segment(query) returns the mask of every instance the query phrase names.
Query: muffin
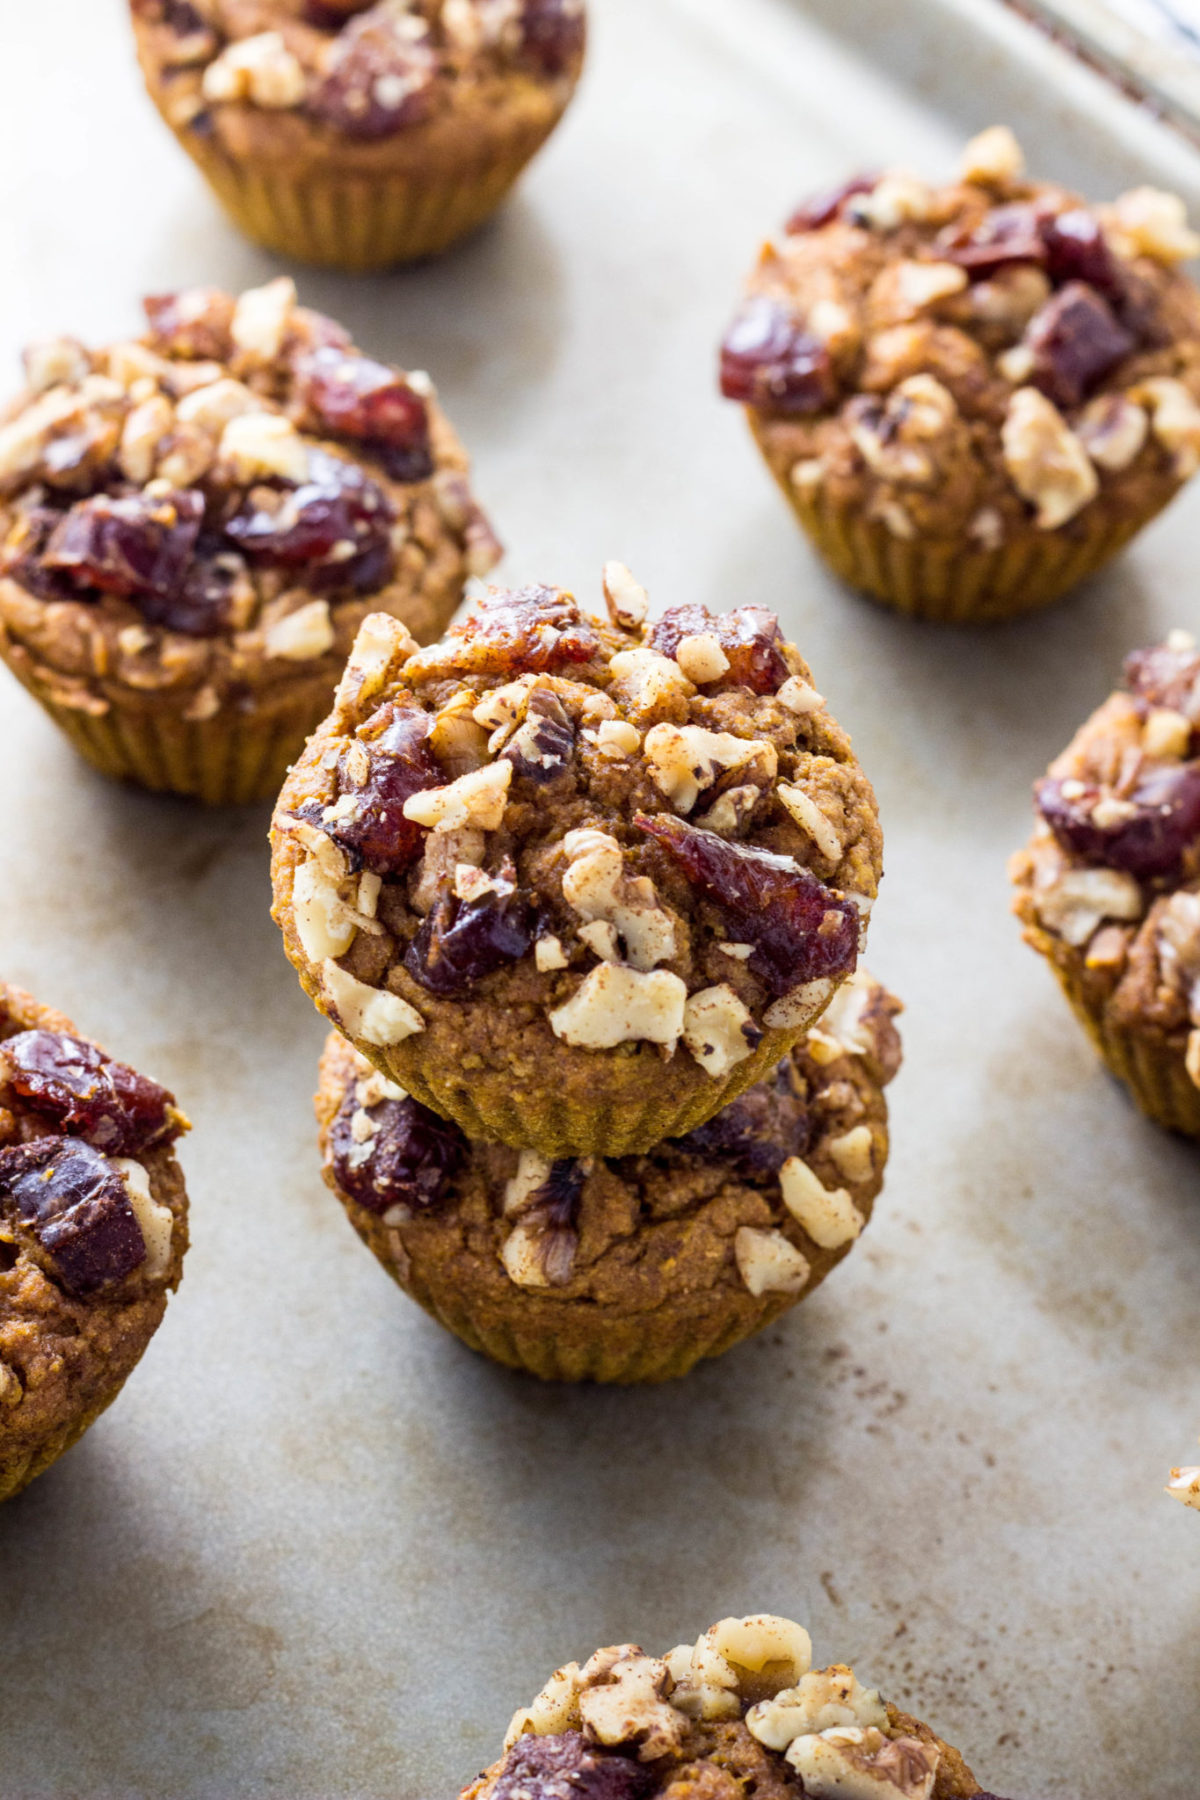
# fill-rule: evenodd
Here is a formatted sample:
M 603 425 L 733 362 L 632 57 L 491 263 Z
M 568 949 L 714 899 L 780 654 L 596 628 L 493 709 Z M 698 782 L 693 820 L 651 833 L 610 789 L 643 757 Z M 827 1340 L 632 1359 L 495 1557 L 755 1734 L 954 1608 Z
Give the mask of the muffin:
M 1046 957 L 1098 1050 L 1144 1112 L 1164 1126 L 1200 1137 L 1200 654 L 1190 633 L 1175 631 L 1163 645 L 1134 653 L 1125 664 L 1125 686 L 1096 711 L 1034 789 L 1039 819 L 1030 845 L 1013 859 L 1014 909 L 1025 927 L 1025 940 Z
M 586 31 L 582 0 L 264 0 L 131 0 L 139 58 L 152 100 L 237 226 L 255 241 L 287 256 L 350 270 L 367 270 L 439 253 L 491 215 L 562 116 L 580 75 Z
M 507 1732 L 504 1756 L 464 1789 L 459 1800 L 563 1800 L 575 1794 L 598 1800 L 733 1800 L 749 1794 L 770 1800 L 988 1800 L 960 1755 L 925 1725 L 863 1685 L 846 1664 L 813 1670 L 810 1634 L 786 1618 L 759 1615 L 721 1620 L 692 1645 L 680 1645 L 660 1660 L 629 1644 L 597 1650 L 584 1665 L 572 1662 L 557 1670 L 532 1704 L 517 1711 Z
M 69 338 L 41 343 L 26 352 L 27 388 L 0 418 L 0 655 L 91 764 L 108 775 L 211 803 L 273 799 L 288 765 L 326 712 L 358 627 L 369 613 L 390 612 L 422 640 L 437 636 L 460 601 L 467 578 L 492 567 L 500 550 L 467 485 L 467 459 L 424 374 L 407 375 L 363 356 L 334 322 L 296 305 L 295 285 L 284 277 L 239 298 L 200 289 L 145 301 L 149 329 L 142 338 L 93 353 Z
M 606 567 L 607 623 L 582 612 L 570 593 L 543 586 L 491 591 L 468 618 L 424 651 L 386 615 L 364 622 L 334 707 L 285 781 L 273 822 L 275 915 L 305 989 L 362 1054 L 422 1104 L 453 1120 L 468 1137 L 533 1149 L 550 1158 L 638 1153 L 693 1129 L 774 1069 L 852 971 L 880 871 L 881 843 L 873 791 L 773 614 L 751 605 L 718 615 L 688 604 L 646 624 L 647 597 L 625 569 Z
M 360 1235 L 401 1288 L 472 1348 L 544 1378 L 630 1382 L 674 1378 L 767 1325 L 816 1287 L 857 1241 L 881 1187 L 889 1147 L 884 1086 L 899 1068 L 898 1001 L 861 969 L 844 983 L 821 1020 L 772 1073 L 695 1131 L 639 1157 L 551 1161 L 537 1153 L 475 1142 L 386 1080 L 335 1031 L 326 1042 L 316 1103 L 324 1177 Z
M 187 1239 L 187 1198 L 173 1143 L 189 1126 L 170 1093 L 80 1036 L 71 1022 L 16 988 L 0 984 L 0 1500 L 12 1497 L 70 1448 L 119 1393 L 163 1318 L 168 1294 L 178 1286 Z
M 815 546 L 843 580 L 903 612 L 938 621 L 993 622 L 1045 605 L 1103 564 L 1164 506 L 1200 463 L 1200 294 L 1176 267 L 1200 248 L 1177 197 L 1144 187 L 1095 208 L 1060 187 L 1024 180 L 1021 151 L 1007 128 L 991 128 L 968 144 L 958 182 L 936 189 L 903 172 L 859 178 L 797 210 L 779 241 L 765 245 L 721 352 L 721 391 L 742 404 L 767 464 Z

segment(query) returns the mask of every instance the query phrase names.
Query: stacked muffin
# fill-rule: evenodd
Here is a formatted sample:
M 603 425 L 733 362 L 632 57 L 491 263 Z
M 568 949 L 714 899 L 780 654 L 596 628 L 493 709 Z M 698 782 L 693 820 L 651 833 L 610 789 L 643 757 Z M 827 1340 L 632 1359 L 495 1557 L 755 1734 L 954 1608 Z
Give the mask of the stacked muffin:
M 584 613 L 569 593 L 546 587 L 491 592 L 465 622 L 423 651 L 393 617 L 365 620 L 333 707 L 285 782 L 273 822 L 275 914 L 304 987 L 349 1042 L 328 1049 L 318 1103 L 328 1175 L 360 1229 L 403 1285 L 470 1343 L 545 1376 L 633 1381 L 674 1375 L 757 1328 L 810 1288 L 857 1237 L 878 1187 L 887 1145 L 881 1089 L 898 1063 L 891 998 L 855 968 L 880 873 L 881 842 L 873 792 L 801 660 L 766 610 L 677 607 L 649 625 L 647 595 L 619 564 L 605 568 L 606 620 Z M 829 1033 L 812 1029 L 840 989 L 844 997 Z

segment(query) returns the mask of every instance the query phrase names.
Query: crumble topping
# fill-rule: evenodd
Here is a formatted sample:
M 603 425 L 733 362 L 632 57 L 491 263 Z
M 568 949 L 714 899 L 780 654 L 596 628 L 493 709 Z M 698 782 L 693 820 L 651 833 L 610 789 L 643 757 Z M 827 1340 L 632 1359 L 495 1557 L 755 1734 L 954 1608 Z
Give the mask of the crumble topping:
M 1100 991 L 1124 1018 L 1139 1017 L 1177 1043 L 1192 1081 L 1200 1087 L 1200 740 L 1200 654 L 1190 633 L 1174 632 L 1166 643 L 1134 653 L 1125 663 L 1125 687 L 1101 706 L 1035 788 L 1040 823 L 1030 846 L 1013 861 L 1017 912 L 1079 954 Z
M 1131 514 L 1152 510 L 1200 465 L 1200 298 L 1177 266 L 1200 250 L 1178 197 L 1143 187 L 1106 206 L 1090 206 L 1064 188 L 1026 180 L 1021 149 L 1007 127 L 992 127 L 967 145 L 957 182 L 936 188 L 903 171 L 859 177 L 797 209 L 778 240 L 766 244 L 721 350 L 721 391 L 750 409 L 772 468 L 801 493 L 856 506 L 899 538 L 967 533 L 983 550 L 996 551 L 1024 531 L 1058 532 L 1092 507 L 1128 503 Z
M 881 1182 L 887 1146 L 881 1090 L 899 1065 L 898 1002 L 867 973 L 859 970 L 840 1027 L 854 1043 L 824 1039 L 834 1052 L 819 1062 L 813 1054 L 814 1029 L 768 1081 L 758 1083 L 697 1130 L 642 1157 L 557 1159 L 470 1142 L 458 1129 L 413 1099 L 344 1043 L 325 1055 L 331 1109 L 325 1142 L 326 1172 L 337 1192 L 403 1236 L 405 1256 L 420 1267 L 436 1232 L 447 1245 L 459 1240 L 519 1288 L 606 1299 L 629 1258 L 645 1278 L 679 1266 L 678 1219 L 710 1222 L 711 1246 L 696 1238 L 694 1283 L 737 1283 L 752 1297 L 803 1292 L 860 1235 Z
M 524 80 L 557 89 L 578 75 L 587 28 L 583 0 L 260 0 L 133 0 L 134 20 L 157 73 L 167 87 L 172 123 L 205 133 L 220 128 L 224 110 L 237 107 L 294 115 L 312 129 L 366 144 L 419 128 L 467 95 L 484 94 L 498 83 Z
M 633 1644 L 599 1650 L 582 1666 L 572 1661 L 559 1669 L 532 1703 L 516 1712 L 505 1740 L 506 1755 L 467 1790 L 461 1800 L 556 1800 L 576 1790 L 615 1800 L 647 1800 L 660 1794 L 758 1792 L 803 1795 L 809 1800 L 931 1800 L 944 1774 L 944 1794 L 978 1791 L 960 1758 L 927 1729 L 888 1706 L 843 1664 L 813 1671 L 809 1634 L 785 1618 L 761 1615 L 720 1621 L 694 1645 L 682 1645 L 659 1659 Z
M 400 625 L 368 618 L 342 680 L 336 711 L 295 772 L 275 818 L 277 846 L 292 870 L 291 915 L 300 952 L 319 978 L 327 1007 L 353 1037 L 370 991 L 396 1016 L 386 1030 L 421 1031 L 436 1004 L 494 997 L 535 1010 L 563 1043 L 598 1051 L 642 1041 L 690 1056 L 715 1079 L 753 1052 L 766 1028 L 803 1026 L 853 970 L 878 874 L 878 840 L 872 792 L 773 615 L 753 606 L 715 617 L 699 606 L 675 607 L 653 625 L 626 626 L 633 578 L 608 566 L 608 622 L 584 614 L 571 595 L 548 587 L 493 592 L 440 643 L 419 651 Z M 699 683 L 683 672 L 676 652 L 702 638 L 721 649 L 701 665 L 685 654 Z M 702 792 L 707 810 L 689 819 Z
M 140 339 L 91 352 L 69 339 L 35 346 L 26 355 L 27 388 L 0 421 L 0 629 L 10 641 L 13 666 L 35 669 L 66 703 L 101 715 L 114 689 L 192 694 L 190 717 L 208 717 L 224 700 L 305 672 L 334 673 L 368 609 L 403 611 L 428 633 L 456 600 L 468 575 L 486 573 L 500 549 L 466 485 L 466 459 L 439 409 L 428 377 L 387 367 L 361 354 L 337 324 L 298 305 L 294 283 L 285 276 L 239 298 L 203 288 L 146 300 L 148 330 Z

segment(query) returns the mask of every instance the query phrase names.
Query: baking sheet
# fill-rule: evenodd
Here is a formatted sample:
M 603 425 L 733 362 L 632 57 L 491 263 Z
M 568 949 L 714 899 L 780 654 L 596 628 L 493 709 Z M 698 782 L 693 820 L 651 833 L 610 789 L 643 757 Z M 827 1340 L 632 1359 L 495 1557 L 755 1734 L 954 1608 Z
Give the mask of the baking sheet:
M 822 1659 L 845 1658 L 963 1747 L 987 1786 L 1029 1800 L 1194 1800 L 1200 1736 L 1200 1522 L 1160 1493 L 1199 1427 L 1200 1244 L 1195 1151 L 1144 1126 L 1101 1072 L 1008 914 L 1004 858 L 1026 836 L 1028 784 L 1111 683 L 1126 648 L 1198 619 L 1194 573 L 1200 485 L 1089 590 L 1045 617 L 989 634 L 938 635 L 837 591 L 815 566 L 711 376 L 712 346 L 759 236 L 797 196 L 850 168 L 901 159 L 932 173 L 948 168 L 966 132 L 1007 115 L 1041 169 L 1100 194 L 1145 178 L 1200 195 L 1193 151 L 990 0 L 595 0 L 594 56 L 577 108 L 500 223 L 441 265 L 384 279 L 302 276 L 303 298 L 344 318 L 368 350 L 431 369 L 476 458 L 478 488 L 510 546 L 508 575 L 557 579 L 594 596 L 605 557 L 628 560 L 657 602 L 769 603 L 803 647 L 880 790 L 889 865 L 869 961 L 908 1001 L 889 1182 L 863 1246 L 818 1294 L 765 1337 L 662 1391 L 549 1390 L 478 1361 L 402 1300 L 361 1247 L 320 1185 L 309 1104 L 323 1027 L 288 969 L 269 918 L 263 813 L 212 815 L 111 787 L 87 774 L 13 682 L 0 682 L 4 776 L 0 941 L 3 969 L 176 1089 L 197 1126 L 185 1148 L 195 1244 L 165 1325 L 118 1405 L 61 1465 L 0 1514 L 0 1793 L 4 1800 L 437 1800 L 494 1755 L 510 1713 L 560 1661 L 625 1638 L 662 1650 L 729 1612 L 776 1609 L 807 1622 Z M 7 369 L 26 337 L 62 328 L 100 340 L 135 328 L 137 295 L 195 281 L 250 284 L 278 267 L 230 233 L 140 95 L 119 0 L 6 0 L 0 20 L 8 83 L 0 124 L 0 351 Z

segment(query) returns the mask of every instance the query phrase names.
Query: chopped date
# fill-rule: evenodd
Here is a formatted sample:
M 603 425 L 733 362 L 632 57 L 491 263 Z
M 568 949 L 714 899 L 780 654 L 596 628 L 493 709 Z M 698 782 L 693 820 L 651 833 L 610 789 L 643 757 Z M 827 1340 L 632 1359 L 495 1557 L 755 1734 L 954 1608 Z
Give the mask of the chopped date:
M 811 1137 L 811 1117 L 805 1101 L 797 1093 L 790 1077 L 790 1062 L 784 1062 L 771 1078 L 753 1086 L 712 1118 L 672 1144 L 674 1149 L 712 1161 L 724 1162 L 745 1179 L 766 1184 L 774 1181 L 785 1160 L 805 1153 Z
M 742 685 L 759 694 L 774 693 L 790 674 L 782 649 L 783 641 L 776 615 L 763 607 L 749 606 L 715 615 L 699 603 L 668 609 L 654 625 L 649 640 L 651 647 L 672 658 L 684 637 L 715 633 L 731 667 L 719 680 L 719 686 Z
M 203 535 L 180 588 L 165 597 L 142 596 L 138 608 L 149 622 L 196 637 L 219 635 L 229 624 L 232 591 L 239 572 L 245 566 L 231 552 L 220 550 L 219 539 L 205 545 Z
M 827 889 L 814 875 L 790 859 L 740 845 L 667 814 L 649 815 L 635 814 L 634 825 L 660 843 L 700 893 L 716 907 L 734 940 L 755 946 L 746 966 L 778 997 L 813 979 L 846 975 L 856 967 L 860 919 L 854 903 Z
M 1132 692 L 1153 706 L 1178 711 L 1195 720 L 1200 718 L 1200 649 L 1175 650 L 1164 644 L 1133 652 L 1124 664 L 1125 679 Z
M 982 278 L 1012 264 L 1031 263 L 1044 266 L 1048 260 L 1048 250 L 1043 230 L 1045 211 L 1034 202 L 1015 202 L 992 208 L 975 228 L 968 232 L 958 225 L 947 226 L 936 241 L 939 255 L 964 267 L 972 278 Z
M 310 98 L 310 110 L 349 137 L 367 141 L 389 136 L 427 116 L 437 63 L 426 25 L 422 35 L 408 36 L 407 27 L 421 24 L 416 13 L 398 13 L 384 3 L 352 18 L 341 33 L 327 71 Z
M 256 488 L 225 526 L 226 535 L 252 560 L 277 566 L 310 565 L 306 578 L 311 586 L 365 592 L 385 583 L 393 558 L 390 532 L 396 513 L 384 490 L 354 462 L 319 450 L 310 451 L 306 480 L 293 489 Z
M 44 1137 L 0 1151 L 0 1203 L 11 1201 L 20 1220 L 31 1229 L 63 1287 L 74 1296 L 83 1296 L 124 1279 L 145 1260 L 145 1242 L 122 1178 L 99 1151 L 76 1138 Z
M 397 370 L 336 346 L 325 345 L 298 358 L 294 366 L 298 395 L 311 409 L 322 427 L 334 435 L 360 442 L 377 456 L 393 479 L 408 483 L 427 479 L 433 470 L 427 402 Z
M 472 673 L 513 675 L 548 672 L 590 661 L 601 650 L 601 640 L 593 625 L 581 614 L 571 595 L 539 585 L 519 590 L 491 590 L 462 624 L 450 629 L 454 668 Z
M 205 505 L 202 493 L 188 489 L 153 498 L 143 493 L 113 498 L 104 494 L 78 502 L 64 515 L 50 537 L 41 559 L 43 568 L 62 575 L 83 588 L 90 587 L 136 600 L 167 601 L 183 587 L 200 531 Z
M 583 0 L 525 0 L 520 16 L 522 57 L 544 75 L 553 78 L 566 73 L 583 51 L 586 34 L 586 24 Z
M 403 815 L 404 803 L 416 793 L 440 785 L 445 778 L 429 744 L 429 719 L 423 712 L 392 701 L 373 716 L 366 741 L 369 764 L 368 777 L 362 788 L 345 790 L 354 794 L 354 810 L 327 822 L 314 801 L 301 809 L 300 815 L 315 823 L 347 853 L 354 868 L 365 868 L 382 877 L 397 876 L 409 868 L 421 851 L 426 830 Z
M 507 963 L 520 960 L 533 944 L 534 910 L 518 892 L 513 865 L 507 860 L 499 873 L 492 876 L 493 890 L 467 903 L 450 894 L 438 899 L 405 954 L 404 967 L 424 988 L 440 997 L 457 997 L 469 991 L 479 980 Z
M 1093 811 L 1107 796 L 1097 786 L 1085 785 L 1081 791 L 1057 778 L 1045 778 L 1034 788 L 1039 809 L 1061 845 L 1092 863 L 1127 872 L 1142 881 L 1177 873 L 1186 852 L 1200 840 L 1200 761 L 1149 768 L 1128 796 L 1129 813 L 1122 808 L 1098 825 Z
M 559 1734 L 522 1736 L 506 1755 L 493 1791 L 493 1800 L 645 1800 L 657 1785 L 657 1778 L 648 1766 L 618 1752 L 604 1750 L 590 1743 L 580 1731 L 570 1730 Z
M 1118 304 L 1124 295 L 1124 283 L 1120 267 L 1110 248 L 1096 219 L 1084 208 L 1073 208 L 1044 220 L 1041 229 L 1046 251 L 1047 273 L 1056 287 L 1072 281 L 1084 282 L 1113 302 Z
M 827 409 L 837 398 L 837 380 L 828 347 L 805 330 L 787 309 L 769 296 L 754 296 L 745 303 L 726 333 L 720 352 L 720 388 L 725 397 L 776 415 L 806 415 Z
M 229 361 L 233 351 L 232 326 L 236 303 L 230 295 L 215 289 L 189 289 L 172 294 L 146 297 L 143 302 L 153 347 L 161 353 L 187 360 Z
M 811 197 L 796 208 L 787 221 L 785 229 L 788 234 L 797 235 L 818 229 L 842 215 L 846 202 L 856 197 L 873 191 L 880 179 L 878 173 L 865 173 L 853 177 L 839 186 Z
M 341 1189 L 372 1213 L 383 1214 L 398 1203 L 418 1212 L 435 1211 L 468 1152 L 468 1143 L 459 1128 L 408 1096 L 400 1100 L 387 1099 L 365 1110 L 374 1131 L 364 1142 L 354 1136 L 353 1120 L 359 1108 L 353 1086 L 348 1092 L 335 1120 L 331 1137 L 332 1170 Z
M 166 1143 L 178 1135 L 179 1126 L 172 1116 L 174 1097 L 168 1090 L 124 1064 L 111 1059 L 88 1041 L 48 1030 L 30 1030 L 5 1040 L 0 1048 L 0 1074 L 6 1065 L 9 1084 L 34 1110 L 54 1120 L 61 1130 L 85 1139 L 96 1148 L 113 1155 L 136 1156 L 153 1145 Z
M 365 11 L 375 0 L 305 0 L 304 15 L 307 22 L 323 29 L 338 30 L 355 14 Z
M 1031 381 L 1060 407 L 1072 408 L 1081 404 L 1116 366 L 1136 349 L 1136 339 L 1118 320 L 1104 297 L 1082 282 L 1071 282 L 1053 295 L 1031 320 L 1024 339 L 1035 357 Z

